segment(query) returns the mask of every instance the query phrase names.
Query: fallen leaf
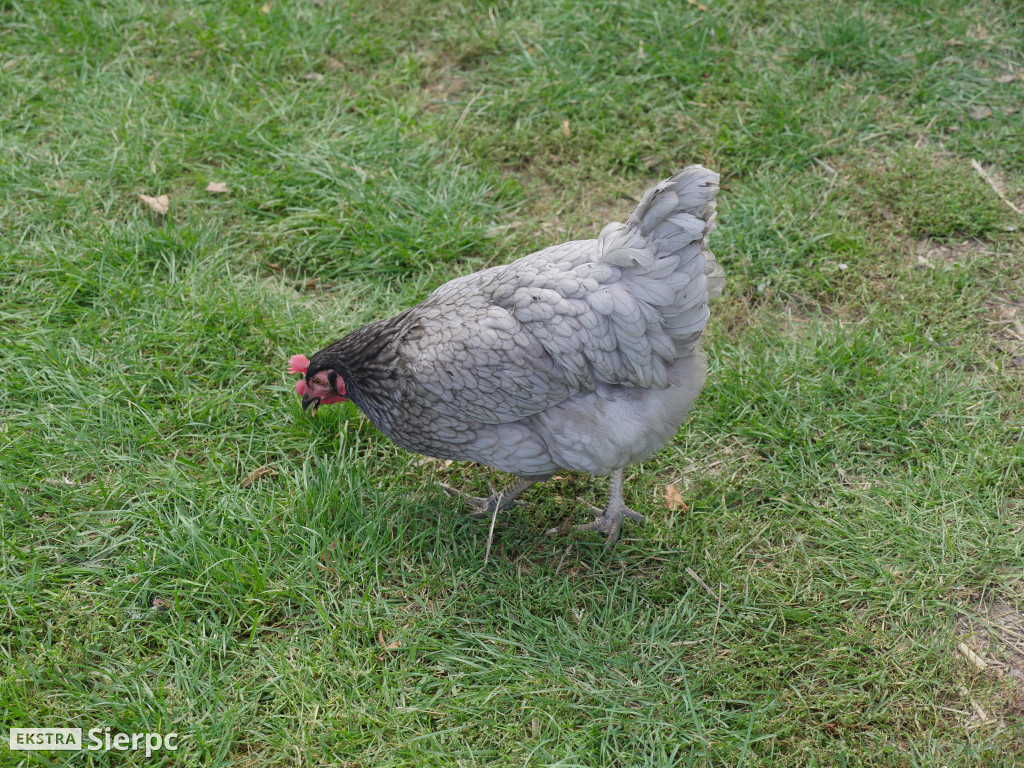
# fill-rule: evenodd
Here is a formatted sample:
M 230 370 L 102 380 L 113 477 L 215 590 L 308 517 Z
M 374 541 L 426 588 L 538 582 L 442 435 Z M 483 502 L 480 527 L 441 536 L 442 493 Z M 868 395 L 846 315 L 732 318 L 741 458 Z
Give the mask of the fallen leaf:
M 335 569 L 329 565 L 329 561 L 336 550 L 337 546 L 337 541 L 331 541 L 328 545 L 327 549 L 320 554 L 319 558 L 322 564 L 317 564 L 320 569 L 336 575 Z
M 646 55 L 644 47 L 644 42 L 641 40 L 638 47 L 637 58 L 641 60 L 645 59 Z
M 980 106 L 970 110 L 969 117 L 974 120 L 982 120 L 987 118 L 992 114 L 992 110 L 985 106 Z
M 272 8 L 273 4 L 272 0 L 267 2 L 259 9 L 262 14 L 268 14 Z
M 671 510 L 680 510 L 684 512 L 688 511 L 688 506 L 683 499 L 682 495 L 674 484 L 665 486 L 664 493 L 664 500 L 665 508 Z
M 1013 82 L 1019 80 L 1024 80 L 1024 71 L 1018 71 L 1016 72 L 1008 72 L 1000 75 L 994 78 L 996 83 L 1004 83 L 1002 84 Z
M 384 658 L 387 652 L 399 649 L 402 645 L 401 640 L 396 638 L 389 643 L 385 644 L 385 641 L 382 630 L 379 630 L 377 637 L 379 643 L 383 648 L 383 652 L 377 656 L 377 661 L 382 661 Z
M 570 121 L 567 119 L 562 122 L 561 127 L 561 131 L 563 135 L 567 138 L 571 136 Z
M 153 601 L 152 609 L 161 612 L 169 611 L 173 604 L 173 600 L 159 597 L 155 597 Z
M 276 477 L 279 473 L 270 465 L 263 465 L 247 474 L 240 482 L 241 488 L 249 488 L 258 480 L 267 476 Z
M 226 183 L 222 182 L 211 182 L 206 186 L 206 191 L 211 193 L 218 194 L 222 194 L 228 192 L 228 187 Z
M 969 31 L 969 37 L 974 40 L 984 40 L 988 39 L 992 36 L 990 31 L 982 24 L 978 24 Z
M 318 82 L 323 80 L 324 76 L 320 73 L 316 72 L 310 72 L 302 75 L 301 79 L 308 81 Z
M 336 71 L 341 71 L 346 69 L 346 66 L 341 62 L 334 58 L 328 58 L 327 62 L 327 66 L 329 70 Z
M 165 194 L 154 197 L 144 194 L 138 194 L 139 200 L 145 204 L 155 213 L 159 216 L 163 216 L 167 214 L 169 210 L 169 197 Z

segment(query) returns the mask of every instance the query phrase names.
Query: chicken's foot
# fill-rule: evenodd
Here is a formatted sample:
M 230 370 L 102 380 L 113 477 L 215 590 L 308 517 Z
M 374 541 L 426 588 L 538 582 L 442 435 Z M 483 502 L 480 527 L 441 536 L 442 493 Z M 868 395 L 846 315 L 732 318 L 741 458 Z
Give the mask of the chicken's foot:
M 607 503 L 603 510 L 588 504 L 589 509 L 596 519 L 593 522 L 575 526 L 576 530 L 581 532 L 598 531 L 607 534 L 607 548 L 613 546 L 620 538 L 623 517 L 639 522 L 644 522 L 646 517 L 626 506 L 623 497 L 623 468 L 611 472 Z M 549 533 L 559 533 L 559 528 L 550 529 Z
M 497 512 L 505 510 L 520 503 L 515 499 L 538 481 L 525 478 L 518 478 L 515 482 L 500 491 L 494 493 L 489 497 L 479 497 L 473 496 L 445 484 L 441 484 L 442 489 L 451 496 L 463 499 L 473 510 L 469 516 L 478 519 L 484 519 Z

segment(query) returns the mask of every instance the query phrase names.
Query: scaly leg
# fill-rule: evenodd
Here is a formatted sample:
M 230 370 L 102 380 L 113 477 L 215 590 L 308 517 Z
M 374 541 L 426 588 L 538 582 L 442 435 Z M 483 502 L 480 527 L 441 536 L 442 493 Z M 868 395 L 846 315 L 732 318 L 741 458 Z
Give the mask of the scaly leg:
M 473 517 L 479 519 L 485 518 L 496 512 L 505 510 L 516 504 L 517 497 L 538 481 L 534 479 L 524 478 L 518 478 L 510 485 L 489 497 L 476 497 L 443 484 L 441 486 L 449 495 L 461 498 L 475 510 L 469 514 Z
M 606 505 L 603 510 L 591 506 L 590 510 L 596 518 L 594 522 L 576 526 L 576 530 L 583 531 L 600 531 L 608 535 L 607 548 L 613 546 L 620 538 L 623 517 L 639 522 L 645 522 L 644 516 L 627 507 L 623 498 L 623 467 L 612 471 Z

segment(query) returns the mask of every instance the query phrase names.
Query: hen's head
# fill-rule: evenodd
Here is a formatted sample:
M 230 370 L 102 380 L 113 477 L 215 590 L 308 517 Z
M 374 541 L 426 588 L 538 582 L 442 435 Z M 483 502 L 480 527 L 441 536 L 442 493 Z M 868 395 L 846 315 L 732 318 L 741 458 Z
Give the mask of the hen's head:
M 303 376 L 296 384 L 296 392 L 302 396 L 303 410 L 312 407 L 312 416 L 320 405 L 341 402 L 347 400 L 345 383 L 341 375 L 335 370 L 329 367 L 315 355 L 312 362 L 303 355 L 299 354 L 290 357 L 288 373 Z

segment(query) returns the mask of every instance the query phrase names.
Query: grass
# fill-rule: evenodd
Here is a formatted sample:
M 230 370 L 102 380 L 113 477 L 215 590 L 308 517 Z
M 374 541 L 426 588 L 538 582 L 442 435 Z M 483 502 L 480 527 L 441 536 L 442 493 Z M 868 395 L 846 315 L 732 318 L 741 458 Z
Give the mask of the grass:
M 672 5 L 639 2 L 375 3 L 29 3 L 0 1 L 0 366 L 0 721 L 3 727 L 72 726 L 183 733 L 181 748 L 156 754 L 5 752 L 4 765 L 1012 766 L 1024 748 L 1024 684 L 1005 672 L 1022 663 L 1011 642 L 980 647 L 965 630 L 996 603 L 1024 610 L 1024 456 L 1022 223 L 969 165 L 977 158 L 1019 203 L 1024 193 L 1024 79 L 1024 18 L 1018 5 L 983 2 L 732 2 Z M 547 538 L 542 532 L 603 498 L 604 481 L 567 474 L 526 494 L 527 506 L 500 520 L 490 563 L 482 564 L 487 526 L 461 517 L 437 484 L 444 479 L 479 492 L 506 479 L 485 468 L 425 462 L 390 445 L 350 405 L 303 417 L 284 361 L 419 300 L 442 281 L 568 238 L 593 236 L 605 221 L 625 217 L 648 184 L 691 161 L 722 171 L 721 223 L 713 244 L 730 277 L 705 341 L 712 374 L 689 422 L 660 454 L 628 474 L 627 502 L 650 517 L 605 557 L 598 537 Z M 137 196 L 168 194 L 170 213 L 157 218 Z M 989 661 L 982 673 L 956 649 L 962 640 Z M 665 485 L 678 487 L 688 508 L 665 509 Z

